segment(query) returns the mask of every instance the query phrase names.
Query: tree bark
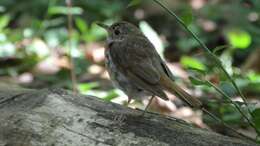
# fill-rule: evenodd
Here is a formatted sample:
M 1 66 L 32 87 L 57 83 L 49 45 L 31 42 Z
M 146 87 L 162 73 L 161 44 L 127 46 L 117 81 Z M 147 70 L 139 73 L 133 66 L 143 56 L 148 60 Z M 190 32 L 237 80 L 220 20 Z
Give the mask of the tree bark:
M 141 117 L 142 111 L 131 109 L 123 106 L 108 102 L 102 100 L 91 96 L 75 95 L 68 91 L 61 89 L 52 89 L 32 90 L 0 85 L 0 146 L 90 146 L 147 146 L 145 145 L 154 146 L 217 146 L 221 145 L 225 146 L 253 146 L 257 144 L 239 139 L 223 136 L 208 130 L 195 128 L 181 120 L 171 118 L 155 114 L 148 113 Z

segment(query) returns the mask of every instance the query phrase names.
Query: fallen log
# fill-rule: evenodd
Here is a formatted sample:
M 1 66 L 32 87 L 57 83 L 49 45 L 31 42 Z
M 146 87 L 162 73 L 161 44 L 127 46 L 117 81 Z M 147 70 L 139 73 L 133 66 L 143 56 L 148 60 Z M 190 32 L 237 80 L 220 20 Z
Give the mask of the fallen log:
M 61 89 L 46 89 L 38 90 L 24 89 L 17 87 L 0 85 L 0 146 L 90 146 L 128 146 L 132 145 L 141 146 L 193 146 L 250 146 L 258 145 L 253 142 L 221 135 L 205 129 L 195 128 L 181 120 L 150 113 L 145 114 L 145 116 L 140 116 L 142 112 L 138 110 L 131 109 L 120 105 L 104 101 L 96 97 L 79 95 L 75 95 L 68 91 Z

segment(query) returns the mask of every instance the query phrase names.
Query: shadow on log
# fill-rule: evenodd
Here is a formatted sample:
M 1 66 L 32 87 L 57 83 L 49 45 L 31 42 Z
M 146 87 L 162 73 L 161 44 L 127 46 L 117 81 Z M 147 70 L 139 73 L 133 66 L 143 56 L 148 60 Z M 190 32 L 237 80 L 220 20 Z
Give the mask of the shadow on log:
M 139 116 L 143 112 L 112 103 L 106 102 L 95 97 L 78 95 L 74 95 L 67 91 L 60 89 L 53 89 L 31 90 L 12 87 L 0 86 L 0 146 L 88 146 L 147 146 L 176 146 L 217 146 L 221 145 L 232 146 L 252 146 L 257 145 L 251 142 L 225 136 L 206 130 L 191 127 L 190 125 L 180 120 L 148 113 L 143 117 Z

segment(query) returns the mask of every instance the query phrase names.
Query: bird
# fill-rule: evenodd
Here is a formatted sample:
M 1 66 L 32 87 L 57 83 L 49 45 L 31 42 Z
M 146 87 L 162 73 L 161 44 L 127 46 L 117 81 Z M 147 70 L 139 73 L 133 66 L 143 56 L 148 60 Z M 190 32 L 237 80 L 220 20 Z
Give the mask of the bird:
M 110 26 L 99 22 L 96 24 L 98 25 L 106 30 L 108 34 L 105 47 L 105 65 L 111 80 L 115 87 L 121 89 L 128 97 L 128 104 L 132 99 L 139 100 L 143 98 L 151 97 L 144 111 L 146 111 L 154 97 L 159 97 L 165 100 L 169 100 L 165 92 L 167 91 L 175 95 L 190 106 L 194 108 L 199 108 L 203 105 L 200 100 L 192 96 L 185 91 L 175 83 L 173 75 L 163 59 L 160 56 L 157 52 L 155 48 L 145 35 L 138 29 L 135 25 L 125 21 L 119 21 L 121 22 L 116 22 L 111 25 Z

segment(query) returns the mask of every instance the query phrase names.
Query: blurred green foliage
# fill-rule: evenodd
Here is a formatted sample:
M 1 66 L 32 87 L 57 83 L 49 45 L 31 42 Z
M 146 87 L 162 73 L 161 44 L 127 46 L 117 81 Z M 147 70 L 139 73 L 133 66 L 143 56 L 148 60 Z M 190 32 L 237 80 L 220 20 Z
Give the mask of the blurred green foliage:
M 248 47 L 251 43 L 252 39 L 249 33 L 241 30 L 237 30 L 239 31 L 231 31 L 227 33 L 227 36 L 230 43 L 232 47 L 241 49 L 245 49 L 248 48 Z
M 255 123 L 257 128 L 260 130 L 260 108 L 258 108 L 254 110 L 253 113 L 253 117 L 254 123 Z
M 182 56 L 181 60 L 180 61 L 180 62 L 184 67 L 189 68 L 195 69 L 198 70 L 204 70 L 206 69 L 205 65 L 201 63 L 198 59 L 186 56 Z

